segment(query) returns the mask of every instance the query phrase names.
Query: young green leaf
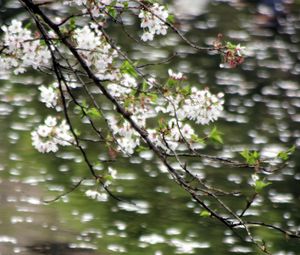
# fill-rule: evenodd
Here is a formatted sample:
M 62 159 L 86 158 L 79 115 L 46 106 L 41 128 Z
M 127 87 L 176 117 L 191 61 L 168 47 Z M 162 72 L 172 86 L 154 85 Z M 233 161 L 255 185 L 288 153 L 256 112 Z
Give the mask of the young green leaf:
M 70 19 L 69 24 L 69 28 L 70 30 L 74 30 L 76 27 L 76 21 L 74 17 L 73 17 L 71 18 Z
M 138 75 L 135 69 L 132 64 L 130 64 L 126 59 L 126 62 L 125 60 L 120 68 L 122 73 L 125 73 L 130 75 L 134 77 L 138 77 Z
M 209 138 L 213 139 L 212 140 L 221 144 L 223 144 L 222 133 L 218 130 L 216 126 L 211 130 L 211 131 L 209 135 Z
M 191 139 L 194 143 L 195 142 L 202 144 L 205 144 L 205 140 L 204 139 L 199 137 L 198 135 L 194 134 L 192 134 Z
M 175 16 L 171 14 L 169 14 L 168 18 L 167 16 L 167 21 L 172 24 L 175 22 Z
M 200 216 L 203 217 L 210 217 L 211 215 L 212 214 L 208 211 L 206 210 L 202 210 L 204 211 L 201 211 Z
M 257 162 L 260 158 L 260 153 L 256 151 L 254 151 L 252 152 L 247 149 L 244 150 L 244 151 L 239 154 L 246 160 L 246 161 L 249 165 L 253 165 L 257 163 Z
M 97 118 L 101 117 L 101 113 L 96 108 L 92 107 L 93 108 L 89 108 L 87 111 L 87 114 L 92 117 Z
M 114 7 L 110 6 L 109 8 L 108 6 L 108 12 L 111 17 L 115 19 L 116 18 L 118 13 L 116 9 Z
M 279 158 L 284 161 L 287 161 L 288 160 L 290 155 L 295 152 L 296 147 L 294 144 L 293 146 L 288 149 L 289 150 L 279 152 L 277 155 L 277 158 Z
M 262 180 L 257 180 L 255 183 L 254 188 L 255 186 L 255 191 L 258 193 L 260 193 L 263 189 L 271 184 L 271 182 L 266 182 Z

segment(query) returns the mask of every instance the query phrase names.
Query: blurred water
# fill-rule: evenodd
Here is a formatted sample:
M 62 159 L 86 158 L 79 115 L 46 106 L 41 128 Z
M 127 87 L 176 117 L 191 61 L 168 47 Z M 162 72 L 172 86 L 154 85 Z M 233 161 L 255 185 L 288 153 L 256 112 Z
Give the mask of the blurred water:
M 88 181 L 78 190 L 56 202 L 45 205 L 41 202 L 67 190 L 83 176 L 87 175 L 87 170 L 78 153 L 70 150 L 51 155 L 41 155 L 32 148 L 30 141 L 30 131 L 48 113 L 38 101 L 37 86 L 48 82 L 48 78 L 26 75 L 21 78 L 0 75 L 0 145 L 0 255 L 21 254 L 99 254 L 161 255 L 180 254 L 258 254 L 253 246 L 243 243 L 216 221 L 199 217 L 200 208 L 170 180 L 164 169 L 151 154 L 144 152 L 129 160 L 125 158 L 112 164 L 119 172 L 114 191 L 128 201 L 134 201 L 136 205 L 111 199 L 107 202 L 97 202 L 86 197 L 83 192 L 94 184 Z M 216 124 L 225 134 L 225 146 L 221 148 L 207 147 L 204 151 L 230 157 L 245 147 L 262 150 L 264 156 L 274 156 L 281 150 L 289 147 L 293 144 L 300 145 L 300 86 L 299 82 L 300 66 L 300 2 L 296 1 L 289 7 L 290 11 L 283 26 L 270 29 L 263 27 L 254 3 L 238 1 L 175 1 L 170 7 L 184 20 L 176 25 L 192 40 L 202 46 L 211 43 L 219 32 L 227 38 L 248 47 L 248 56 L 244 64 L 236 69 L 221 69 L 219 57 L 196 52 L 185 45 L 174 35 L 163 38 L 151 48 L 135 44 L 129 54 L 134 58 L 155 61 L 162 60 L 175 51 L 179 53 L 169 65 L 151 66 L 147 71 L 165 77 L 169 67 L 186 73 L 191 83 L 209 87 L 214 91 L 223 91 L 226 95 L 226 116 Z M 297 151 L 292 163 L 280 173 L 270 177 L 272 184 L 247 213 L 251 216 L 259 215 L 265 221 L 300 230 L 299 204 L 300 156 Z M 191 162 L 192 169 L 205 178 L 230 190 L 248 188 L 250 174 L 241 169 L 231 169 L 208 162 Z M 255 233 L 269 241 L 274 254 L 300 254 L 300 241 L 287 240 L 281 235 L 261 228 Z M 134 42 L 126 39 L 122 44 L 128 48 Z M 243 202 L 233 200 L 228 202 L 238 207 Z M 6 18 L 17 11 L 12 8 Z M 112 31 L 115 37 L 119 37 L 119 32 Z

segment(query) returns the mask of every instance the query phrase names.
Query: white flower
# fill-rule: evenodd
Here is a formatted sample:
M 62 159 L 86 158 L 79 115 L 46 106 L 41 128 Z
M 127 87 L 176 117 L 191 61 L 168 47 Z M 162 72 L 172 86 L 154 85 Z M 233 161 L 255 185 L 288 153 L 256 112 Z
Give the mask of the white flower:
M 51 108 L 55 107 L 57 105 L 58 99 L 58 93 L 54 86 L 44 87 L 46 86 L 40 86 L 39 89 L 41 91 L 40 96 L 40 101 L 44 103 L 45 103 L 46 107 Z
M 93 199 L 96 199 L 99 194 L 99 192 L 94 190 L 87 190 L 85 193 L 86 196 Z
M 100 192 L 95 190 L 87 190 L 85 193 L 86 196 L 92 199 L 96 199 L 98 201 L 104 202 L 108 200 L 108 194 L 104 192 Z
M 108 88 L 109 92 L 115 97 L 120 97 L 129 94 L 133 91 L 133 89 L 137 87 L 137 83 L 134 77 L 133 77 L 128 74 L 124 74 L 120 80 L 119 79 L 119 84 L 114 83 L 110 83 L 107 88 Z
M 37 127 L 37 129 L 31 133 L 33 147 L 34 146 L 39 152 L 44 153 L 54 152 L 58 151 L 58 145 L 65 146 L 71 145 L 74 141 L 73 137 L 69 131 L 69 127 L 64 120 L 58 126 L 57 119 L 53 117 L 48 116 L 44 122 L 44 124 Z
M 113 62 L 115 57 L 118 56 L 117 51 L 111 47 L 104 37 L 102 33 L 98 28 L 97 24 L 92 23 L 90 26 L 83 26 L 85 27 L 75 29 L 74 33 L 74 37 L 73 37 L 76 42 L 78 51 L 81 56 L 85 61 L 88 66 L 92 68 L 96 76 L 100 79 L 111 79 L 115 77 L 114 70 L 110 68 Z
M 149 135 L 148 136 L 151 141 L 158 147 L 162 148 L 162 149 L 167 151 L 172 150 L 176 150 L 181 143 L 186 142 L 184 141 L 189 142 L 194 132 L 193 128 L 188 124 L 184 124 L 180 121 L 178 121 L 174 118 L 173 118 L 171 119 L 170 119 L 167 126 L 169 131 L 167 134 L 163 134 L 158 132 L 155 130 L 149 129 L 147 130 Z
M 45 137 L 49 136 L 52 130 L 52 128 L 46 125 L 40 125 L 37 129 L 37 134 L 42 137 Z
M 249 179 L 249 183 L 251 186 L 255 186 L 257 181 L 260 179 L 258 175 L 256 174 L 252 174 L 251 177 L 250 181 Z
M 140 139 L 139 135 L 131 126 L 127 121 L 124 121 L 120 126 L 114 117 L 110 115 L 107 119 L 107 120 L 112 131 L 116 139 L 117 139 L 118 149 L 123 152 L 127 154 L 132 154 L 134 153 L 134 149 L 140 144 Z
M 183 79 L 183 73 L 180 72 L 176 73 L 172 71 L 174 70 L 170 69 L 168 71 L 169 77 L 175 80 L 179 80 Z
M 4 46 L 6 46 L 3 51 L 3 56 L 1 61 L 3 65 L 2 67 L 7 70 L 10 69 L 14 69 L 14 74 L 17 74 L 25 72 L 26 68 L 31 67 L 35 69 L 48 65 L 51 56 L 47 46 L 41 45 L 40 41 L 33 36 L 31 31 L 27 29 L 22 27 L 22 22 L 13 19 L 9 26 L 3 26 L 0 28 L 4 31 L 4 35 L 2 39 Z
M 147 32 L 147 31 L 143 33 L 141 37 L 141 40 L 144 41 L 152 41 L 154 38 L 154 34 L 150 32 Z
M 49 116 L 45 119 L 45 124 L 49 127 L 53 127 L 57 125 L 57 121 L 55 117 Z
M 194 131 L 192 127 L 188 124 L 184 124 L 184 125 L 181 129 L 182 136 L 186 139 L 188 140 L 192 138 L 192 135 L 194 135 Z
M 164 6 L 160 6 L 158 3 L 154 3 L 150 8 L 149 6 L 149 11 L 147 10 L 141 10 L 139 14 L 139 18 L 141 19 L 141 26 L 144 30 L 144 32 L 141 38 L 144 41 L 148 41 L 153 40 L 155 34 L 159 35 L 160 34 L 165 35 L 167 32 L 167 26 L 165 23 L 169 15 L 167 11 L 165 10 Z
M 117 170 L 111 167 L 108 167 L 108 174 L 114 179 L 118 178 L 117 177 Z
M 239 44 L 238 44 L 235 49 L 237 54 L 239 55 L 237 56 L 244 56 L 246 52 L 246 47 L 242 46 Z
M 210 93 L 208 89 L 200 90 L 194 87 L 193 87 L 191 91 L 191 95 L 184 101 L 183 109 L 187 118 L 194 121 L 198 124 L 204 125 L 216 120 L 219 118 L 223 110 L 223 106 L 224 102 L 222 93 L 219 93 L 217 96 Z

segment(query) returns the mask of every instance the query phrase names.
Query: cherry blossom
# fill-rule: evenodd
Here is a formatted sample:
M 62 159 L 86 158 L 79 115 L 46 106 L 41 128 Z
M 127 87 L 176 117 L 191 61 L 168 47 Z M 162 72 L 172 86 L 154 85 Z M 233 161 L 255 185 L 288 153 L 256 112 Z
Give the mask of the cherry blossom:
M 220 93 L 217 95 L 211 94 L 208 89 L 200 90 L 195 87 L 192 87 L 191 94 L 188 99 L 184 101 L 183 109 L 187 118 L 194 121 L 198 124 L 204 125 L 217 120 L 221 116 L 223 109 L 224 99 L 223 101 L 224 94 Z
M 42 125 L 38 126 L 36 130 L 31 133 L 32 141 L 33 146 L 40 152 L 42 153 L 57 152 L 59 148 L 58 145 L 65 146 L 72 145 L 74 140 L 73 136 L 70 133 L 70 129 L 65 120 L 63 120 L 58 126 L 57 119 L 54 117 L 48 116 Z
M 177 73 L 173 72 L 173 71 L 172 69 L 168 69 L 168 73 L 170 78 L 176 80 L 182 80 L 184 78 L 183 73 L 179 72 Z
M 9 26 L 4 25 L 0 28 L 4 31 L 3 41 L 4 51 L 3 49 L 4 56 L 0 57 L 0 62 L 2 67 L 7 70 L 10 69 L 14 69 L 14 73 L 17 74 L 25 72 L 27 67 L 31 67 L 35 69 L 48 65 L 51 57 L 50 53 L 47 48 L 47 47 L 42 44 L 40 39 L 33 36 L 31 31 L 26 28 L 23 28 L 21 22 L 13 19 Z
M 100 31 L 95 23 L 91 23 L 90 27 L 87 25 L 81 28 L 77 28 L 74 32 L 74 40 L 76 41 L 77 47 L 79 53 L 86 62 L 86 64 L 94 69 L 96 75 L 99 79 L 108 80 L 113 80 L 118 78 L 119 72 L 109 67 L 113 64 L 114 58 L 118 56 L 117 51 L 113 49 L 107 42 Z
M 166 11 L 164 6 L 160 6 L 158 3 L 154 3 L 150 8 L 149 6 L 149 10 L 141 10 L 139 14 L 139 18 L 141 19 L 141 26 L 144 30 L 144 32 L 141 38 L 144 41 L 149 41 L 153 40 L 155 34 L 157 35 L 161 34 L 162 35 L 166 35 L 168 26 L 165 23 L 169 15 L 167 9 Z
M 54 108 L 57 104 L 59 96 L 59 94 L 55 85 L 49 86 L 47 87 L 43 85 L 39 87 L 40 92 L 40 101 L 44 103 L 45 103 L 46 107 L 50 108 Z

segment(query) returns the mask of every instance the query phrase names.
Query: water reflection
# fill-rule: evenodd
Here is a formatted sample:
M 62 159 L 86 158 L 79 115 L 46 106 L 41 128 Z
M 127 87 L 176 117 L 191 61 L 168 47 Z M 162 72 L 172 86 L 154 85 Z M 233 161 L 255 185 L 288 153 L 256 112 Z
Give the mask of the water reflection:
M 174 12 L 178 18 L 183 19 L 193 19 L 194 16 L 198 16 L 206 12 L 206 8 L 209 2 L 208 0 L 177 0 L 176 2 L 175 0 L 172 6 L 174 8 Z
M 257 254 L 253 247 L 240 242 L 232 233 L 210 219 L 204 220 L 199 216 L 200 208 L 168 178 L 165 168 L 156 160 L 151 152 L 142 152 L 134 158 L 122 160 L 113 164 L 119 171 L 115 192 L 135 204 L 110 200 L 106 202 L 91 200 L 84 195 L 85 190 L 93 188 L 93 182 L 85 182 L 79 190 L 55 203 L 48 205 L 41 203 L 42 199 L 51 198 L 67 190 L 86 174 L 86 169 L 77 151 L 61 151 L 52 157 L 37 154 L 31 146 L 29 132 L 45 113 L 37 101 L 36 86 L 44 82 L 43 78 L 26 77 L 19 81 L 1 74 L 0 99 L 0 128 L 5 135 L 0 136 L 0 199 L 1 203 L 0 226 L 0 251 L 4 254 L 119 254 L 124 253 L 132 255 L 201 254 Z M 171 54 L 170 47 L 174 47 L 179 54 L 171 64 L 178 70 L 185 72 L 193 83 L 207 85 L 217 91 L 223 91 L 227 94 L 225 118 L 218 123 L 224 131 L 226 142 L 236 146 L 227 146 L 217 151 L 219 155 L 233 156 L 247 145 L 254 149 L 262 149 L 263 156 L 270 157 L 294 143 L 300 146 L 299 113 L 300 102 L 299 65 L 300 18 L 296 12 L 300 7 L 299 3 L 293 3 L 284 34 L 277 31 L 259 28 L 251 22 L 256 6 L 248 3 L 234 7 L 227 4 L 237 1 L 199 1 L 188 4 L 174 1 L 174 9 L 178 15 L 186 16 L 183 24 L 178 24 L 187 35 L 201 45 L 211 42 L 220 31 L 232 40 L 239 41 L 248 46 L 248 58 L 240 69 L 218 69 L 220 59 L 216 56 L 208 56 L 194 52 L 173 35 L 161 40 L 155 50 L 137 45 L 131 53 L 133 57 L 154 61 L 163 59 Z M 248 212 L 249 217 L 260 215 L 267 221 L 271 220 L 285 226 L 300 230 L 299 203 L 300 162 L 298 157 L 280 174 L 269 177 L 273 184 L 263 197 L 258 197 Z M 191 163 L 191 167 L 203 180 L 210 179 L 217 183 L 221 182 L 227 189 L 249 187 L 249 174 L 240 170 L 228 169 L 207 161 Z M 299 254 L 299 242 L 285 241 L 283 237 L 266 229 L 258 231 L 260 235 L 271 241 L 274 254 Z M 166 76 L 168 66 L 155 66 L 148 71 Z M 216 152 L 211 147 L 205 150 Z M 106 157 L 98 154 L 98 158 Z

